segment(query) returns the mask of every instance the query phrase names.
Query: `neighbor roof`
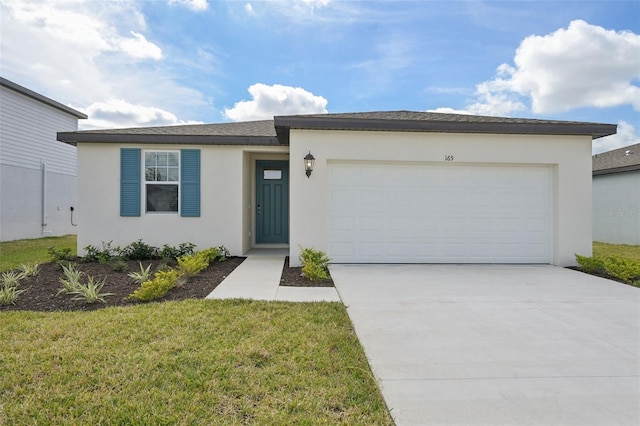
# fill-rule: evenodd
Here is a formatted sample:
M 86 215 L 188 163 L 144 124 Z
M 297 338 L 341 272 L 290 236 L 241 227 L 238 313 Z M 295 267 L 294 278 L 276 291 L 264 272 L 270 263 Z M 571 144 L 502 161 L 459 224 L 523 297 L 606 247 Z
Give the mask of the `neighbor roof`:
M 24 87 L 2 77 L 0 77 L 0 85 L 28 97 L 47 105 L 57 109 L 81 119 L 87 119 L 87 115 L 67 106 Z
M 594 139 L 616 133 L 616 125 L 608 124 L 480 116 L 469 115 L 403 111 L 390 111 L 388 112 L 376 112 L 277 116 L 272 120 L 228 123 L 120 129 L 71 132 L 58 133 L 58 140 L 75 145 L 79 142 L 159 143 L 231 144 L 270 145 L 289 145 L 289 129 L 347 130 L 378 131 L 477 133 L 559 135 L 579 135 L 590 136 Z
M 640 143 L 598 154 L 593 156 L 592 165 L 593 175 L 599 175 L 624 172 L 640 170 Z

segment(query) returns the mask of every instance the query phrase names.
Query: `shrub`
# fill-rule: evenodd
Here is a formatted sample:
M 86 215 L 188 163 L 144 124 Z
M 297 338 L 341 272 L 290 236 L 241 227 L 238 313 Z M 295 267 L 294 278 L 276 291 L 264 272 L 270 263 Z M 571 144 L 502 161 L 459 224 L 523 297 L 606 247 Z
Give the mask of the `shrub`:
M 119 247 L 111 248 L 112 240 L 107 243 L 102 242 L 102 249 L 98 249 L 96 246 L 90 245 L 84 248 L 86 254 L 83 259 L 84 262 L 98 262 L 102 264 L 106 263 L 120 251 Z
M 75 292 L 79 288 L 80 284 L 80 279 L 83 273 L 83 272 L 76 268 L 76 267 L 73 263 L 69 263 L 67 266 L 62 265 L 64 277 L 59 279 L 60 283 L 64 286 L 56 294 L 65 293 L 69 294 Z
M 209 256 L 204 252 L 200 252 L 195 254 L 181 257 L 177 259 L 178 267 L 178 271 L 180 275 L 187 277 L 195 276 L 200 272 L 205 269 L 209 266 Z
M 14 304 L 18 296 L 26 290 L 19 289 L 15 286 L 7 285 L 6 284 L 0 287 L 0 305 Z
M 152 246 L 145 243 L 141 240 L 136 241 L 131 243 L 122 249 L 121 249 L 119 254 L 126 260 L 149 260 L 156 259 L 160 258 L 159 251 L 157 247 Z
M 17 287 L 21 279 L 24 278 L 24 274 L 16 272 L 17 271 L 11 270 L 2 274 L 1 278 L 3 286 L 4 287 Z
M 130 299 L 135 299 L 141 301 L 148 301 L 155 300 L 164 296 L 171 289 L 176 286 L 178 279 L 178 271 L 174 270 L 170 270 L 166 271 L 157 271 L 154 276 L 153 280 L 143 282 L 140 287 L 127 297 Z
M 33 277 L 38 275 L 40 265 L 36 263 L 32 264 L 24 264 L 20 265 L 19 269 L 24 277 Z
M 49 247 L 48 252 L 51 257 L 52 261 L 58 263 L 62 261 L 69 261 L 73 259 L 71 252 L 71 248 L 65 248 Z
M 139 262 L 140 272 L 132 272 L 127 275 L 134 280 L 139 285 L 146 281 L 150 280 L 151 276 L 150 267 L 151 269 L 151 264 L 148 265 L 147 268 L 144 268 L 141 262 Z
M 324 252 L 312 249 L 313 248 L 301 248 L 300 258 L 302 265 L 302 272 L 303 276 L 312 281 L 319 281 L 327 279 L 329 276 L 327 271 L 327 267 L 330 260 Z
M 118 272 L 123 272 L 127 270 L 127 263 L 120 257 L 113 257 L 109 262 L 112 270 Z
M 222 245 L 220 246 L 206 249 L 200 252 L 204 256 L 207 258 L 208 263 L 225 261 L 230 255 L 229 251 Z
M 102 281 L 96 282 L 93 277 L 89 276 L 86 284 L 78 284 L 77 288 L 70 293 L 77 295 L 71 300 L 84 300 L 90 304 L 98 302 L 106 303 L 105 297 L 110 296 L 115 294 L 111 293 L 100 293 L 105 283 L 104 278 Z
M 172 259 L 174 260 L 180 257 L 190 255 L 195 252 L 195 244 L 189 243 L 182 243 L 177 247 L 173 247 L 166 244 L 163 247 L 159 252 L 159 256 L 164 259 Z
M 640 260 L 616 257 L 609 257 L 604 260 L 604 268 L 609 275 L 626 283 L 632 283 L 635 281 L 640 280 Z
M 604 260 L 599 257 L 589 257 L 583 256 L 576 254 L 575 257 L 580 269 L 585 272 L 593 274 L 601 274 L 605 272 Z

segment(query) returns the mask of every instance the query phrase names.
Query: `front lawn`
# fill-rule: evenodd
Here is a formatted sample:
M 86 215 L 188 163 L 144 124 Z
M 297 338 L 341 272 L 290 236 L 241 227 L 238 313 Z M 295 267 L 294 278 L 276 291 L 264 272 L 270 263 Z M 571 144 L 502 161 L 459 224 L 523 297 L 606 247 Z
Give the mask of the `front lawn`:
M 392 424 L 384 403 L 343 305 L 339 303 L 289 303 L 236 301 L 190 300 L 101 309 L 91 312 L 0 312 L 0 395 L 0 424 L 289 424 Z

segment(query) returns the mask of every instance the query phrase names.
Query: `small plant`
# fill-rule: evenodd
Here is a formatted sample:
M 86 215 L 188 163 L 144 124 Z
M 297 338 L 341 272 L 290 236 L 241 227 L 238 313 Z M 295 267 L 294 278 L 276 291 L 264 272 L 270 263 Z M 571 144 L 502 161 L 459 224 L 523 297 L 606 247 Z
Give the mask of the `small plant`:
M 17 287 L 21 279 L 24 278 L 24 274 L 18 272 L 14 270 L 10 270 L 2 274 L 1 278 L 3 287 Z
M 583 256 L 576 254 L 575 257 L 580 269 L 585 272 L 593 274 L 601 274 L 605 272 L 605 268 L 603 259 L 596 257 L 589 257 Z
M 179 274 L 185 277 L 191 277 L 196 275 L 200 272 L 205 269 L 209 266 L 209 258 L 207 254 L 203 252 L 200 252 L 193 255 L 185 256 L 181 257 L 177 259 L 178 264 L 178 268 Z
M 166 244 L 163 247 L 159 252 L 159 256 L 164 259 L 172 259 L 174 260 L 180 257 L 190 255 L 195 252 L 195 244 L 189 243 L 182 243 L 177 247 L 173 247 Z
M 38 275 L 39 271 L 40 265 L 36 263 L 32 264 L 24 264 L 20 265 L 19 269 L 24 277 L 34 277 Z
M 69 261 L 73 259 L 71 252 L 71 248 L 63 248 L 49 247 L 48 252 L 53 262 L 58 263 L 64 261 Z
M 64 277 L 59 279 L 60 282 L 63 286 L 57 294 L 64 293 L 70 294 L 75 292 L 79 287 L 81 285 L 80 280 L 83 272 L 76 268 L 76 267 L 73 263 L 69 263 L 68 265 L 62 266 Z
M 127 260 L 147 260 L 156 259 L 160 257 L 158 248 L 153 246 L 148 245 L 141 240 L 136 241 L 131 243 L 125 247 L 120 251 L 120 255 Z
M 17 286 L 3 285 L 0 289 L 0 305 L 4 305 L 15 304 L 15 301 L 21 293 L 27 290 L 19 289 L 18 290 Z
M 105 283 L 105 278 L 101 281 L 95 281 L 93 277 L 89 276 L 86 284 L 78 284 L 77 288 L 71 293 L 77 295 L 71 299 L 74 300 L 84 300 L 88 303 L 91 304 L 99 302 L 106 303 L 105 297 L 110 296 L 115 294 L 111 293 L 100 293 Z
M 302 275 L 312 281 L 320 281 L 328 279 L 329 275 L 327 270 L 328 264 L 330 260 L 324 252 L 312 249 L 313 248 L 301 248 L 300 258 L 302 265 Z
M 154 276 L 153 280 L 143 282 L 140 287 L 127 297 L 129 299 L 133 299 L 141 301 L 148 301 L 155 300 L 162 297 L 178 283 L 178 271 L 174 270 L 169 270 L 167 271 L 157 271 Z
M 106 263 L 120 251 L 118 247 L 113 248 L 111 245 L 112 241 L 106 243 L 102 242 L 102 249 L 98 249 L 96 246 L 90 245 L 84 248 L 85 254 L 83 261 L 88 263 L 93 262 L 98 262 L 102 264 Z
M 151 269 L 151 264 L 149 264 L 146 269 L 143 267 L 142 262 L 139 262 L 140 272 L 132 272 L 128 274 L 129 277 L 133 279 L 136 283 L 140 285 L 146 281 L 150 280 L 151 276 L 150 267 Z
M 204 256 L 206 257 L 209 263 L 216 262 L 221 262 L 226 260 L 230 255 L 229 251 L 222 245 L 220 246 L 206 249 L 200 252 Z
M 122 258 L 118 257 L 113 257 L 110 261 L 110 265 L 112 270 L 118 272 L 123 272 L 127 270 L 127 264 Z

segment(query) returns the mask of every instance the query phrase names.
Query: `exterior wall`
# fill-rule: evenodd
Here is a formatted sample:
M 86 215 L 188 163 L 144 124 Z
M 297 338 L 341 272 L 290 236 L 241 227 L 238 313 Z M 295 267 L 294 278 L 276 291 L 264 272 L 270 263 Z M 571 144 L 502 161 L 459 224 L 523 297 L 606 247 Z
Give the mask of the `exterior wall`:
M 287 147 L 213 146 L 202 146 L 194 145 L 184 146 L 80 143 L 78 147 L 79 164 L 78 177 L 78 252 L 83 255 L 85 246 L 92 245 L 101 247 L 102 243 L 111 242 L 115 246 L 124 246 L 139 239 L 149 244 L 160 247 L 165 244 L 174 245 L 190 241 L 200 249 L 223 244 L 234 255 L 243 255 L 250 247 L 249 240 L 251 229 L 251 173 L 253 152 L 283 151 Z M 120 217 L 120 151 L 121 147 L 138 148 L 144 150 L 201 149 L 201 217 L 182 217 L 178 214 L 166 213 L 145 214 L 144 208 L 140 217 Z
M 78 127 L 78 119 L 72 115 L 23 95 L 0 85 L 0 179 L 0 240 L 5 241 L 9 240 L 75 233 L 76 229 L 71 225 L 70 208 L 76 204 L 76 173 L 77 165 L 76 148 L 56 140 L 56 133 L 60 131 L 76 131 Z M 42 162 L 46 162 L 47 175 L 46 179 L 47 185 L 43 189 Z M 47 201 L 46 210 L 46 226 L 43 226 L 43 190 Z
M 593 176 L 593 237 L 595 241 L 620 244 L 640 245 L 640 171 Z
M 452 156 L 455 163 L 516 164 L 531 164 L 552 166 L 553 170 L 553 264 L 564 266 L 575 264 L 574 253 L 591 255 L 592 249 L 591 220 L 591 138 L 587 136 L 482 135 L 476 134 L 448 134 L 405 132 L 369 132 L 292 130 L 290 136 L 290 157 L 292 161 L 290 173 L 290 256 L 292 267 L 298 263 L 299 246 L 312 247 L 327 252 L 329 231 L 328 214 L 329 209 L 327 168 L 330 161 L 342 160 L 441 163 L 445 161 L 445 156 Z M 302 159 L 310 150 L 316 159 L 313 173 L 308 180 L 302 166 Z

